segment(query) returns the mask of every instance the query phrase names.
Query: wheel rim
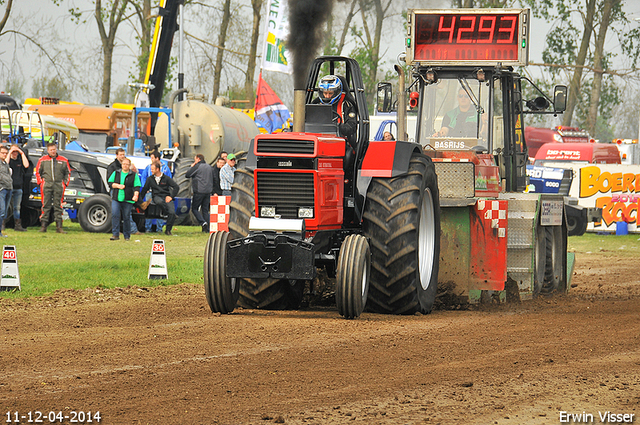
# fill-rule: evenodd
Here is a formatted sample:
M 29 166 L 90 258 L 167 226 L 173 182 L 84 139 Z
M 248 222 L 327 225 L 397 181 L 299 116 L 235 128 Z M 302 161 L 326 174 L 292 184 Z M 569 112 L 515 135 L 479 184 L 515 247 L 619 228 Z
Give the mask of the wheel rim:
M 418 253 L 418 266 L 420 283 L 423 290 L 426 290 L 430 285 L 434 261 L 435 243 L 435 232 L 434 219 L 435 221 L 434 205 L 431 192 L 428 187 L 423 194 L 420 215 Z
M 367 261 L 365 261 L 364 264 L 365 266 L 362 274 L 361 289 L 361 297 L 364 298 L 366 290 L 366 284 L 368 280 L 368 272 Z
M 88 213 L 88 220 L 92 226 L 100 226 L 106 222 L 107 218 L 107 211 L 104 206 L 98 205 L 100 206 L 95 206 L 90 209 Z

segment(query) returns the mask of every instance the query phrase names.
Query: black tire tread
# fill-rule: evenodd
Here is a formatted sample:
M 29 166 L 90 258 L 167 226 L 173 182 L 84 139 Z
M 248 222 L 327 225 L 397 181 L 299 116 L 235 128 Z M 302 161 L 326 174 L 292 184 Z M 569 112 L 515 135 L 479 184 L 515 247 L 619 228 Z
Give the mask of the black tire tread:
M 240 285 L 238 304 L 244 308 L 256 309 L 279 310 L 293 308 L 297 308 L 302 300 L 302 294 L 298 287 L 293 288 L 287 280 L 275 279 L 238 279 Z M 254 214 L 255 206 L 253 173 L 245 168 L 246 159 L 240 157 L 234 177 L 230 206 L 229 228 L 232 239 L 242 238 L 248 235 L 249 220 Z M 297 287 L 305 282 L 296 282 Z
M 420 311 L 430 313 L 433 299 L 425 309 L 421 305 L 416 285 L 420 285 L 417 278 L 418 227 L 421 204 L 421 190 L 432 179 L 431 191 L 437 214 L 436 230 L 439 238 L 439 211 L 438 196 L 435 171 L 430 159 L 423 155 L 414 153 L 410 161 L 408 173 L 392 179 L 374 178 L 370 184 L 363 216 L 364 222 L 364 233 L 369 241 L 371 252 L 371 273 L 367 308 L 379 313 L 410 314 Z M 440 253 L 436 252 L 434 270 L 437 275 L 437 261 Z
M 209 236 L 205 249 L 204 264 L 204 285 L 206 298 L 212 312 L 226 314 L 230 313 L 234 310 L 238 296 L 237 292 L 231 288 L 231 283 L 226 276 L 226 245 L 228 238 L 228 232 L 213 232 Z
M 191 179 L 187 178 L 186 175 L 187 171 L 191 168 L 192 160 L 185 158 L 180 158 L 176 161 L 175 168 L 175 173 L 172 179 L 179 185 L 179 191 L 177 197 L 184 198 L 192 198 Z M 192 215 L 191 210 L 187 213 L 176 217 L 175 225 L 192 225 L 196 223 L 195 219 Z
M 359 317 L 364 309 L 366 301 L 367 291 L 365 287 L 365 294 L 363 299 L 361 284 L 365 270 L 369 275 L 370 263 L 370 251 L 366 239 L 362 235 L 352 234 L 345 238 L 340 251 L 337 272 L 336 295 L 336 302 L 339 314 L 348 319 L 353 319 Z
M 111 196 L 105 194 L 95 194 L 84 201 L 80 206 L 78 210 L 78 221 L 84 231 L 95 233 L 103 233 L 110 232 L 112 228 Z M 88 211 L 95 203 L 103 203 L 107 213 L 107 217 L 103 225 L 96 227 L 90 223 L 87 217 Z

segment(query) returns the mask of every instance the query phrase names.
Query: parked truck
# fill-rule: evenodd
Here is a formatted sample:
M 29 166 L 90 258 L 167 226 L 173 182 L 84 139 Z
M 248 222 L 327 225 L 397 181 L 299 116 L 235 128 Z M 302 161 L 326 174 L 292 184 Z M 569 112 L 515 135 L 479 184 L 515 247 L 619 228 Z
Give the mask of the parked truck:
M 314 280 L 319 266 L 336 278 L 336 305 L 344 318 L 357 318 L 367 306 L 371 311 L 396 314 L 429 313 L 432 309 L 439 286 L 453 288 L 454 293 L 475 301 L 506 298 L 506 292 L 521 300 L 567 290 L 567 227 L 562 196 L 525 193 L 528 154 L 524 136 L 524 118 L 527 113 L 561 113 L 566 106 L 566 86 L 555 86 L 553 100 L 544 94 L 525 102 L 522 85 L 531 82 L 512 68 L 527 65 L 530 15 L 527 9 L 464 9 L 456 10 L 408 10 L 406 63 L 411 66 L 411 96 L 417 108 L 416 142 L 407 142 L 405 118 L 399 118 L 398 141 L 370 141 L 365 90 L 356 60 L 331 56 L 317 58 L 311 65 L 305 88 L 295 92 L 294 133 L 256 136 L 243 163 L 237 167 L 231 198 L 229 232 L 212 232 L 206 246 L 204 258 L 204 287 L 211 311 L 229 313 L 237 304 L 255 308 L 296 307 L 306 281 Z M 311 122 L 309 113 L 323 73 L 342 75 L 347 82 L 345 89 L 355 99 L 358 130 L 354 149 L 337 131 L 330 112 L 310 114 L 325 120 Z M 471 133 L 461 137 L 440 136 L 445 116 L 463 94 L 469 97 L 473 105 Z M 399 104 L 407 100 L 402 84 Z M 404 116 L 404 105 L 397 109 Z
M 585 143 L 594 142 L 586 130 L 574 127 L 562 126 L 557 126 L 553 128 L 542 128 L 527 126 L 525 129 L 525 139 L 526 139 L 529 152 L 531 158 L 534 158 L 540 147 L 547 143 Z

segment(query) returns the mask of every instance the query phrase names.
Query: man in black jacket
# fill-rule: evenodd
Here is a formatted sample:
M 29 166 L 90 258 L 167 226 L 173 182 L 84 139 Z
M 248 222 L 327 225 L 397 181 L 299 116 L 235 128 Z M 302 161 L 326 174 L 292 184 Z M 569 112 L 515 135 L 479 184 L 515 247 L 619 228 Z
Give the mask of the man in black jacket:
M 175 209 L 173 200 L 179 191 L 179 185 L 172 179 L 161 172 L 161 164 L 153 162 L 151 166 L 152 175 L 147 179 L 140 193 L 139 199 L 143 199 L 146 193 L 151 190 L 153 202 L 161 208 L 164 213 L 168 215 L 165 231 L 165 235 L 172 236 L 171 231 L 176 218 Z
M 207 164 L 202 154 L 197 154 L 191 168 L 186 172 L 185 177 L 192 179 L 191 187 L 193 193 L 191 209 L 203 232 L 208 233 L 209 229 L 210 199 L 213 188 L 213 175 L 214 171 L 212 167 Z
M 222 194 L 222 190 L 220 186 L 220 171 L 222 167 L 226 164 L 226 160 L 220 156 L 216 161 L 216 165 L 212 166 L 213 172 L 213 188 L 212 195 L 216 195 L 221 196 Z

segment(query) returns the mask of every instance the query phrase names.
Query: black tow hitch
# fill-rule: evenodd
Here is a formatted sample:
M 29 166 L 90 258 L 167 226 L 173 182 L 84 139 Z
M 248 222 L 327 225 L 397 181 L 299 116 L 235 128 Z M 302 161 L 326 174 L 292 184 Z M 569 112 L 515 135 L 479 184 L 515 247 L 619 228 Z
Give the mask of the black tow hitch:
M 241 278 L 261 278 L 292 279 L 309 280 L 314 278 L 316 274 L 316 268 L 314 262 L 314 245 L 302 240 L 299 234 L 291 235 L 269 231 L 251 233 L 245 238 L 232 240 L 227 243 L 227 276 Z

